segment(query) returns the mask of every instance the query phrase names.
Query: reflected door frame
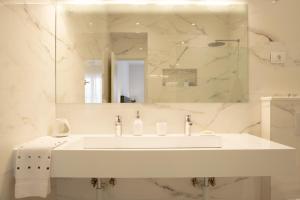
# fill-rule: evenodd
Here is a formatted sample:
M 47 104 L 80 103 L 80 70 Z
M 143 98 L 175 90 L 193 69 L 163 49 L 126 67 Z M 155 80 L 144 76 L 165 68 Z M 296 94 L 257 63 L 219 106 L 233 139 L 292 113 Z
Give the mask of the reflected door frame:
M 148 95 L 147 91 L 148 85 L 147 73 L 148 71 L 147 58 L 133 58 L 123 57 L 121 56 L 117 57 L 114 52 L 111 52 L 111 103 L 119 103 L 115 101 L 115 94 L 114 96 L 115 90 L 116 90 L 114 81 L 116 76 L 116 62 L 119 61 L 124 61 L 137 60 L 144 61 L 144 102 L 142 103 L 147 103 Z

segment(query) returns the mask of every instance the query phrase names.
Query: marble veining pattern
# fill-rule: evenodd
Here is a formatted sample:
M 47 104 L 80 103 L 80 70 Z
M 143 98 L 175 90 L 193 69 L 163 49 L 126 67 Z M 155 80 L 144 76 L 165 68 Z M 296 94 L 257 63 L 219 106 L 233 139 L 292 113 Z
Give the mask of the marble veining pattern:
M 113 120 L 115 114 L 121 114 L 128 125 L 124 127 L 127 134 L 131 131 L 131 123 L 136 109 L 140 109 L 145 123 L 145 131 L 152 134 L 155 130 L 154 125 L 157 120 L 165 120 L 174 126 L 168 128 L 170 132 L 182 131 L 182 121 L 185 114 L 191 113 L 195 124 L 192 131 L 211 130 L 221 132 L 237 132 L 246 131 L 260 136 L 260 97 L 270 95 L 295 95 L 300 94 L 299 72 L 300 48 L 297 43 L 300 27 L 287 22 L 293 21 L 295 16 L 299 15 L 298 9 L 300 5 L 299 0 L 280 1 L 276 4 L 272 4 L 271 1 L 249 0 L 249 42 L 250 49 L 249 68 L 250 98 L 248 103 L 224 104 L 164 104 L 142 105 L 77 105 L 57 105 L 57 116 L 68 118 L 74 131 L 80 133 L 87 132 L 91 133 L 110 132 L 114 131 Z M 1 98 L 3 103 L 0 108 L 1 112 L 6 114 L 0 120 L 1 153 L 0 157 L 1 165 L 6 167 L 0 170 L 0 200 L 6 200 L 11 199 L 13 181 L 12 177 L 9 154 L 14 145 L 45 133 L 54 109 L 53 101 L 54 93 L 50 88 L 55 85 L 51 82 L 54 76 L 49 75 L 52 64 L 47 65 L 45 61 L 53 62 L 46 50 L 38 41 L 44 41 L 51 53 L 54 49 L 51 37 L 46 31 L 36 32 L 37 28 L 28 18 L 22 5 L 4 4 L 2 0 L 0 6 L 0 23 L 5 31 L 1 33 L 0 43 L 5 45 L 0 47 L 0 66 L 7 73 L 0 73 L 1 79 L 5 81 L 1 86 Z M 259 178 L 235 178 L 229 179 L 217 178 L 217 188 L 212 190 L 211 195 L 214 199 L 225 200 L 229 199 L 250 200 L 261 199 L 261 182 Z M 118 180 L 118 185 L 109 194 L 111 199 L 134 200 L 134 198 L 147 200 L 174 199 L 171 192 L 155 185 L 152 180 Z M 75 200 L 96 199 L 95 192 L 89 185 L 89 180 L 56 180 L 53 186 L 55 193 L 49 198 L 67 200 Z M 177 180 L 170 179 L 166 180 L 154 180 L 161 185 L 165 185 L 177 191 L 189 194 L 193 197 L 201 194 L 201 190 L 191 187 L 188 179 Z M 50 18 L 55 13 L 51 5 L 49 9 L 39 11 L 38 7 L 27 5 L 28 10 L 41 27 L 46 27 L 53 22 Z M 283 50 L 288 52 L 288 62 L 279 66 L 270 63 L 268 56 L 271 50 Z M 298 182 L 280 177 L 286 185 L 285 191 L 299 191 Z M 42 55 L 36 56 L 20 38 L 24 37 L 37 46 L 34 52 Z M 64 43 L 65 47 L 70 49 L 74 47 L 68 43 Z M 286 195 L 278 195 L 277 199 L 284 200 Z M 18 31 L 20 26 L 23 31 L 21 36 Z M 29 66 L 27 74 L 24 65 Z M 280 108 L 278 117 L 283 114 Z M 7 16 L 11 17 L 9 26 Z M 289 112 L 283 111 L 289 117 Z M 250 31 L 255 30 L 259 35 Z M 50 113 L 48 117 L 43 113 Z M 184 199 L 180 195 L 177 199 Z M 35 108 L 32 112 L 32 103 Z M 52 30 L 50 26 L 47 30 Z
M 101 195 L 103 199 L 116 200 L 122 199 L 123 200 L 134 200 L 143 199 L 148 200 L 152 199 L 156 200 L 167 199 L 190 200 L 203 199 L 203 190 L 198 186 L 192 186 L 191 179 L 138 179 L 134 180 L 130 179 L 117 179 L 114 186 L 108 184 L 108 180 L 105 180 L 105 191 L 98 191 L 98 195 Z M 258 198 L 260 194 L 260 190 L 259 177 L 252 180 L 246 177 L 241 177 L 239 178 L 229 178 L 219 179 L 217 182 L 218 186 L 208 189 L 209 198 L 218 200 L 225 199 L 245 199 L 249 200 Z M 56 182 L 56 189 L 57 193 L 56 198 L 60 200 L 93 200 L 97 194 L 97 191 L 89 186 L 89 179 L 83 179 L 79 180 L 71 179 L 58 179 Z M 237 194 L 233 191 L 238 188 L 241 189 L 244 193 Z M 82 190 L 72 190 L 77 187 L 82 189 Z M 242 189 L 244 187 L 248 187 L 248 189 Z
M 55 8 L 53 4 L 46 3 L 40 4 L 27 4 L 24 2 L 0 1 L 0 25 L 1 29 L 0 46 L 0 65 L 1 69 L 0 78 L 0 95 L 1 99 L 0 110 L 0 173 L 0 200 L 9 200 L 13 199 L 14 185 L 12 158 L 12 149 L 17 145 L 39 136 L 46 135 L 50 132 L 49 127 L 55 116 L 54 81 L 55 61 L 54 45 L 55 40 L 54 33 L 54 14 Z
M 263 108 L 269 110 L 270 124 L 267 120 L 262 122 L 270 128 L 270 138 L 275 141 L 283 144 L 291 146 L 297 149 L 297 164 L 295 174 L 291 176 L 276 176 L 271 178 L 271 196 L 272 200 L 296 199 L 300 197 L 300 184 L 299 179 L 300 175 L 299 170 L 300 165 L 299 164 L 300 147 L 299 138 L 299 128 L 297 128 L 298 124 L 300 123 L 296 116 L 300 111 L 300 99 L 292 99 L 287 100 L 281 99 L 282 100 L 275 99 L 270 101 L 270 106 Z

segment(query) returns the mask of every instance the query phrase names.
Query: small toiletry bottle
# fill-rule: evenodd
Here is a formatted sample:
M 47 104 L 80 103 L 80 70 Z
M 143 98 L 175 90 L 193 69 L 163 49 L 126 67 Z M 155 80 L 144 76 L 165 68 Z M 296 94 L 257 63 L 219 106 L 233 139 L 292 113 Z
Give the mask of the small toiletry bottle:
M 142 135 L 143 131 L 143 122 L 140 117 L 139 111 L 137 111 L 136 119 L 134 120 L 133 125 L 133 135 L 139 136 Z
M 121 117 L 118 115 L 117 114 L 115 121 L 115 128 L 116 130 L 115 135 L 117 136 L 121 136 L 122 134 L 122 124 Z

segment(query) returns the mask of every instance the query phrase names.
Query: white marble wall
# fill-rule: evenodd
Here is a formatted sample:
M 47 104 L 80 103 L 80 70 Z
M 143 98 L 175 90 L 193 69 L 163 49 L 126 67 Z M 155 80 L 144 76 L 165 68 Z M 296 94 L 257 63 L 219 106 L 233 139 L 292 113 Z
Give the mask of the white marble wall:
M 201 188 L 192 186 L 190 179 L 116 179 L 116 186 L 107 185 L 104 192 L 99 195 L 103 195 L 101 200 L 203 200 L 203 192 Z M 243 177 L 238 178 L 229 178 L 219 179 L 216 187 L 210 189 L 209 192 L 210 199 L 244 200 L 249 200 L 260 199 L 260 192 L 261 184 L 258 178 L 254 180 Z M 97 191 L 90 186 L 88 179 L 60 179 L 56 181 L 56 200 L 96 200 Z
M 300 0 L 280 0 L 274 5 L 271 0 L 249 0 L 249 83 L 250 99 L 248 103 L 223 104 L 219 103 L 213 104 L 165 104 L 143 105 L 117 105 L 113 104 L 101 105 L 57 105 L 57 116 L 62 117 L 67 117 L 70 121 L 74 132 L 81 133 L 87 133 L 112 132 L 114 115 L 121 114 L 124 119 L 125 124 L 125 132 L 129 133 L 131 129 L 131 122 L 136 109 L 140 109 L 145 123 L 145 133 L 152 133 L 155 129 L 155 122 L 158 120 L 166 120 L 169 125 L 169 132 L 182 131 L 184 114 L 191 113 L 195 124 L 192 131 L 211 130 L 221 132 L 249 132 L 253 134 L 260 135 L 260 97 L 264 96 L 296 94 L 300 94 L 300 44 L 299 40 L 300 28 L 294 21 L 300 17 L 298 10 L 300 4 Z M 261 191 L 260 180 L 251 178 L 247 179 L 237 178 L 231 179 L 217 179 L 217 185 L 222 183 L 226 185 L 220 189 L 215 197 L 217 199 L 252 199 L 250 200 L 260 199 L 264 200 Z M 167 189 L 162 189 L 160 194 L 152 182 L 149 187 L 149 180 L 125 180 L 126 184 L 115 187 L 127 187 L 138 188 L 136 192 L 128 190 L 129 195 L 131 199 L 137 194 L 144 193 L 138 199 L 174 199 L 174 194 Z M 180 180 L 158 180 L 159 183 L 168 185 L 180 189 L 183 183 L 187 185 L 182 190 L 194 195 L 191 186 L 188 186 L 188 179 Z M 269 60 L 271 51 L 283 51 L 287 52 L 287 60 L 285 64 L 271 64 Z M 63 192 L 58 192 L 58 196 L 62 199 L 76 199 L 76 196 L 69 196 Z M 70 183 L 66 180 L 61 180 L 58 184 L 67 185 Z M 77 187 L 86 184 L 87 180 L 83 180 L 83 182 L 78 183 Z M 193 199 L 193 197 L 185 197 L 181 196 L 177 199 Z M 126 198 L 125 195 L 118 199 Z M 68 183 L 63 184 L 64 181 Z
M 0 83 L 0 177 L 0 200 L 9 200 L 13 199 L 13 186 L 14 182 L 12 164 L 12 150 L 14 146 L 39 136 L 48 134 L 49 123 L 55 118 L 54 84 L 54 7 L 46 1 L 35 1 L 35 4 L 29 4 L 23 5 L 24 1 L 0 1 Z
M 69 118 L 74 132 L 85 133 L 113 132 L 113 118 L 115 114 L 121 114 L 126 122 L 125 132 L 130 132 L 130 122 L 136 109 L 141 109 L 145 123 L 145 132 L 153 133 L 155 121 L 159 119 L 164 119 L 173 125 L 169 127 L 170 132 L 181 131 L 183 118 L 186 113 L 191 113 L 195 124 L 193 131 L 207 130 L 208 129 L 220 132 L 249 132 L 260 136 L 260 96 L 298 94 L 300 93 L 300 44 L 299 39 L 300 27 L 296 25 L 296 21 L 300 16 L 298 9 L 300 5 L 300 0 L 280 0 L 274 5 L 271 0 L 249 0 L 249 69 L 250 99 L 249 103 L 229 104 L 182 104 L 126 105 L 66 105 L 57 105 L 57 116 Z M 10 200 L 13 183 L 11 165 L 11 151 L 14 145 L 46 133 L 48 125 L 54 114 L 54 83 L 53 54 L 54 44 L 51 31 L 54 23 L 54 8 L 42 5 L 7 5 L 0 1 L 0 23 L 1 27 L 0 48 L 1 83 L 0 128 L 0 200 Z M 116 187 L 110 190 L 119 192 L 109 193 L 111 199 L 139 199 L 143 200 L 162 199 L 196 199 L 202 192 L 191 187 L 188 179 L 169 180 L 118 180 Z M 261 184 L 260 179 L 246 178 L 217 179 L 217 187 L 211 191 L 211 197 L 222 200 L 227 199 L 252 200 L 261 199 Z M 52 199 L 81 199 L 95 199 L 95 192 L 88 186 L 88 180 L 74 180 L 62 179 L 55 182 L 53 186 L 57 196 Z M 283 64 L 271 64 L 269 60 L 269 54 L 271 50 L 284 51 L 288 53 L 287 63 Z
M 263 130 L 265 135 L 268 135 L 271 140 L 293 147 L 297 149 L 297 164 L 295 174 L 288 176 L 276 176 L 271 178 L 271 192 L 272 200 L 292 200 L 300 198 L 300 132 L 300 118 L 298 117 L 300 112 L 300 98 L 274 98 L 271 100 L 265 100 L 263 101 L 265 105 L 262 111 L 264 113 L 269 113 L 263 118 L 262 125 L 266 128 Z

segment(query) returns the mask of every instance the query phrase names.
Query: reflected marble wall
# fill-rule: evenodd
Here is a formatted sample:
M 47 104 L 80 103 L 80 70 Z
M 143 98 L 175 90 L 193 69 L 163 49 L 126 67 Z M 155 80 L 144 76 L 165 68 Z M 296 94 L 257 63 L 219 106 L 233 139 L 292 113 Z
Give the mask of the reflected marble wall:
M 70 5 L 58 4 L 57 21 L 57 58 L 57 103 L 82 103 L 84 90 L 83 84 L 84 64 L 86 60 L 101 56 L 104 51 L 113 51 L 117 58 L 136 59 L 147 57 L 145 78 L 147 87 L 145 93 L 147 103 L 168 102 L 243 102 L 248 100 L 248 64 L 246 46 L 247 48 L 247 7 L 243 5 L 231 6 L 223 10 L 215 11 L 204 6 L 197 7 L 193 6 L 178 7 L 174 6 L 160 7 L 156 6 L 144 6 L 143 13 L 139 8 L 132 6 L 120 6 L 106 7 L 97 5 L 85 6 L 82 11 L 80 5 Z M 164 85 L 162 78 L 164 69 L 197 69 L 197 85 L 183 87 Z M 137 33 L 148 36 L 146 48 L 142 41 L 130 39 L 128 44 L 113 37 L 122 33 Z M 224 46 L 212 48 L 207 45 L 217 39 L 240 39 L 240 43 L 234 42 L 225 42 Z M 96 37 L 102 37 L 98 34 L 110 33 L 111 37 L 110 43 Z M 64 48 L 65 43 L 73 49 Z M 92 49 L 96 49 L 100 52 L 95 53 Z M 82 38 L 93 41 L 89 42 Z M 81 35 L 75 38 L 74 35 Z M 108 90 L 107 86 L 103 91 Z
M 238 52 L 245 57 L 245 51 L 240 51 L 237 43 L 231 43 L 227 44 L 223 47 L 213 48 L 208 48 L 208 43 L 218 39 L 234 39 L 241 38 L 243 44 L 247 46 L 247 37 L 244 35 L 239 36 L 240 31 L 235 32 L 234 38 L 231 35 L 233 31 L 230 28 L 240 29 L 246 32 L 247 26 L 247 15 L 246 8 L 241 6 L 239 12 L 235 11 L 234 7 L 222 12 L 214 12 L 210 10 L 205 10 L 195 11 L 192 7 L 176 8 L 170 7 L 167 11 L 163 9 L 154 12 L 150 10 L 145 13 L 138 13 L 129 14 L 125 12 L 109 14 L 110 23 L 108 28 L 112 32 L 129 32 L 133 30 L 136 32 L 147 33 L 148 39 L 148 57 L 147 74 L 146 78 L 147 82 L 147 103 L 165 102 L 239 102 L 247 100 L 248 96 L 248 79 L 241 80 L 240 77 L 247 77 L 247 62 L 243 62 L 243 65 L 238 65 L 239 59 Z M 163 73 L 163 69 L 197 69 L 197 85 L 189 87 L 171 86 L 164 86 L 162 81 Z M 238 18 L 234 17 L 239 14 Z
M 114 52 L 116 59 L 122 60 L 123 58 L 124 60 L 128 59 L 135 60 L 133 59 L 139 60 L 139 59 L 143 60 L 147 60 L 148 42 L 147 33 L 134 33 L 127 31 L 129 32 L 111 32 L 110 35 L 110 39 L 111 51 Z
M 54 65 L 55 61 L 54 44 L 55 46 L 54 28 L 54 15 L 55 7 L 47 1 L 35 1 L 35 4 L 24 4 L 24 1 L 0 1 L 0 66 L 1 70 L 0 75 L 0 96 L 1 100 L 0 109 L 0 200 L 9 200 L 13 199 L 13 186 L 14 182 L 12 164 L 12 150 L 14 146 L 43 135 L 47 135 L 49 129 L 49 125 L 55 117 L 55 102 L 54 98 L 55 92 L 54 86 L 55 82 Z
M 99 60 L 104 64 L 101 68 L 103 80 L 103 102 L 107 102 L 109 98 L 109 94 L 108 89 L 110 86 L 108 82 L 109 76 L 108 65 L 109 55 L 110 57 L 109 44 L 110 36 L 107 30 L 107 17 L 101 6 L 95 6 L 98 8 L 93 11 L 93 7 L 83 5 L 74 7 L 66 5 L 62 6 L 58 5 L 57 10 L 56 47 L 56 102 L 73 103 L 85 103 L 85 93 L 84 89 L 85 85 L 85 75 L 88 61 Z

